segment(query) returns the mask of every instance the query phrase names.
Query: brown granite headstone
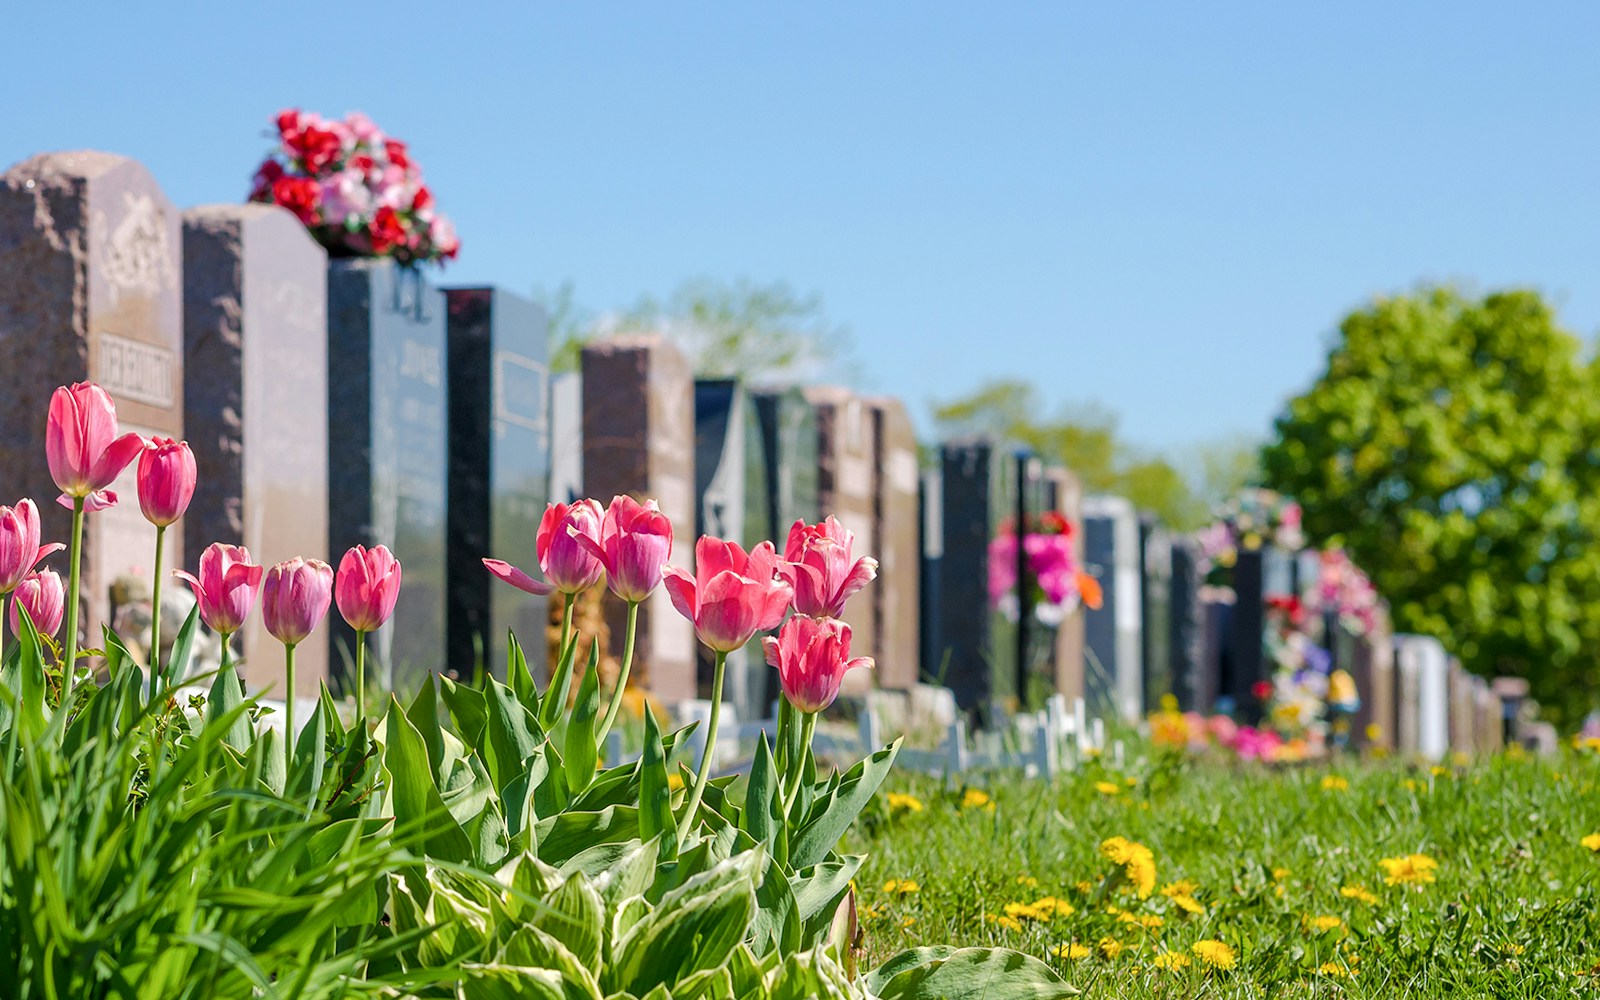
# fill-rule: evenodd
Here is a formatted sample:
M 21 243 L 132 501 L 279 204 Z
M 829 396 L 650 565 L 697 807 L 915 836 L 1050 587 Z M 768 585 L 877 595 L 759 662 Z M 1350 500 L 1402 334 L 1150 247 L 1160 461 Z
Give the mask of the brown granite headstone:
M 1503 748 L 1503 727 L 1501 702 L 1486 679 L 1474 676 L 1474 694 L 1476 705 L 1477 720 L 1476 727 L 1479 753 L 1493 753 Z
M 810 386 L 802 390 L 816 412 L 818 443 L 818 506 L 820 518 L 832 515 L 856 537 L 856 558 L 865 553 L 873 538 L 873 428 L 867 405 L 849 389 L 833 386 Z M 852 629 L 852 656 L 881 656 L 873 598 L 864 593 L 849 601 L 843 619 Z M 870 671 L 852 671 L 846 674 L 840 692 L 851 695 L 862 695 L 874 685 Z
M 1056 691 L 1069 699 L 1085 697 L 1085 614 L 1081 608 L 1066 618 L 1056 631 L 1052 659 L 1052 669 Z M 1073 556 L 1078 566 L 1083 568 L 1085 555 L 1082 509 L 1083 491 L 1079 478 L 1063 468 L 1046 468 L 1043 473 L 1045 485 L 1045 502 L 1047 509 L 1058 511 L 1064 515 L 1073 527 Z
M 907 690 L 919 681 L 920 538 L 919 525 L 919 468 L 915 428 L 902 402 L 889 396 L 866 399 L 872 423 L 872 531 L 869 550 L 879 561 L 879 577 L 869 588 L 876 642 L 876 682 L 882 688 Z
M 0 369 L 10 376 L 0 400 L 0 478 L 7 503 L 31 496 L 41 509 L 44 539 L 68 541 L 71 514 L 60 506 L 46 460 L 44 438 L 50 395 L 56 386 L 89 379 L 101 384 L 116 401 L 121 430 L 177 438 L 183 437 L 180 216 L 143 165 L 115 154 L 84 151 L 38 154 L 0 174 Z M 153 561 L 154 529 L 143 519 L 137 500 L 134 462 L 111 488 L 120 496 L 116 507 L 87 516 L 83 568 L 84 635 L 94 638 L 112 613 L 110 591 L 118 576 L 133 575 L 148 585 Z M 167 567 L 182 566 L 183 546 L 179 537 L 168 537 L 164 561 Z M 51 563 L 65 575 L 65 555 Z
M 1353 738 L 1364 746 L 1395 749 L 1397 745 L 1397 680 L 1394 662 L 1394 644 L 1386 623 L 1381 622 L 1354 642 L 1351 671 L 1361 703 L 1353 721 Z
M 586 345 L 583 351 L 583 473 L 586 493 L 606 505 L 617 494 L 654 499 L 675 528 L 671 564 L 693 567 L 694 523 L 694 383 L 689 363 L 681 352 L 661 335 L 647 334 L 608 338 Z M 667 702 L 696 697 L 696 653 L 692 626 L 674 609 L 664 588 L 658 589 L 640 609 L 632 680 L 656 698 Z M 605 601 L 612 655 L 620 656 L 625 634 L 625 606 L 608 593 Z
M 1471 685 L 1472 675 L 1466 672 L 1457 659 L 1452 658 L 1449 667 L 1448 691 L 1449 703 L 1449 728 L 1450 748 L 1452 752 L 1471 754 L 1476 749 L 1476 702 Z
M 195 554 L 214 541 L 245 545 L 259 564 L 268 565 L 297 556 L 331 561 L 328 540 L 328 427 L 323 401 L 327 393 L 326 254 L 289 211 L 267 205 L 212 205 L 184 212 L 185 427 L 199 473 L 195 497 L 183 524 L 186 550 Z M 283 667 L 281 647 L 266 632 L 261 616 L 253 615 L 245 625 L 240 645 L 248 686 L 282 696 Z M 328 643 L 320 638 L 301 644 L 297 652 L 297 689 L 301 697 L 313 696 L 328 675 Z

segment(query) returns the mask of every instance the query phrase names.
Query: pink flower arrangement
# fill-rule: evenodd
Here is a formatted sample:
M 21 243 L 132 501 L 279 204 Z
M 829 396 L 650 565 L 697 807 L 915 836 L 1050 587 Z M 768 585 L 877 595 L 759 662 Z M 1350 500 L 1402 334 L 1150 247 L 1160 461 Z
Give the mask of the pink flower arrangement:
M 1097 609 L 1101 606 L 1102 596 L 1099 581 L 1079 567 L 1073 550 L 1071 522 L 1059 512 L 1049 511 L 1040 516 L 1037 525 L 1030 525 L 1022 541 L 1026 565 L 1027 585 L 1032 588 L 1032 603 L 1037 617 L 1046 625 L 1057 626 L 1081 604 Z M 1017 614 L 1017 538 L 1012 525 L 1003 527 L 989 545 L 988 586 L 991 604 L 1013 620 Z
M 275 118 L 278 146 L 265 158 L 254 176 L 249 201 L 280 205 L 297 216 L 319 242 L 335 257 L 392 257 L 404 264 L 450 260 L 459 254 L 460 242 L 449 219 L 436 210 L 433 197 L 404 142 L 385 135 L 366 115 L 353 111 L 342 120 L 326 119 L 317 114 L 289 108 Z

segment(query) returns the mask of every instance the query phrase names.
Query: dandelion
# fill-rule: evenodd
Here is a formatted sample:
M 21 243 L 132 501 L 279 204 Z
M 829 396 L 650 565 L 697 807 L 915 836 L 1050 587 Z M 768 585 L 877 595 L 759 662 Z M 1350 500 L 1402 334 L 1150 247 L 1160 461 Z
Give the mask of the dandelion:
M 1331 961 L 1322 964 L 1315 970 L 1317 974 L 1331 978 L 1350 978 L 1354 975 L 1354 971 L 1336 962 Z
M 1449 769 L 1440 765 L 1435 765 L 1430 768 L 1430 774 L 1435 777 L 1441 777 L 1449 775 L 1450 773 Z
M 924 810 L 923 803 L 913 795 L 903 793 L 891 792 L 886 795 L 891 812 L 914 812 L 919 813 Z
M 890 879 L 884 883 L 882 891 L 887 894 L 898 895 L 914 894 L 920 891 L 920 886 L 916 881 L 909 879 Z
M 1206 907 L 1193 896 L 1185 893 L 1178 893 L 1169 897 L 1177 907 L 1191 914 L 1200 914 L 1205 912 Z
M 1033 877 L 1025 875 L 1017 876 L 1016 884 L 1028 888 L 1036 888 L 1039 884 L 1037 879 Z
M 1404 856 L 1381 859 L 1379 863 L 1386 872 L 1386 885 L 1410 884 L 1429 884 L 1435 881 L 1434 871 L 1438 868 L 1437 861 L 1422 853 Z
M 1271 871 L 1271 877 L 1276 882 L 1280 882 L 1290 877 L 1292 873 L 1291 870 L 1285 867 L 1274 867 Z
M 1152 967 L 1159 969 L 1179 970 L 1190 967 L 1191 961 L 1189 957 L 1181 953 L 1166 952 L 1157 956 L 1152 962 Z
M 1096 781 L 1094 785 L 1095 790 L 1103 795 L 1110 796 L 1120 795 L 1121 787 L 1112 782 L 1106 781 Z
M 1320 787 L 1324 791 L 1346 791 L 1349 787 L 1348 779 L 1342 776 L 1334 775 L 1327 775 L 1322 778 Z
M 1058 946 L 1054 953 L 1057 958 L 1069 960 L 1078 960 L 1086 958 L 1091 954 L 1090 948 L 1075 942 Z
M 994 811 L 994 804 L 989 794 L 979 789 L 969 788 L 964 791 L 960 806 L 960 810 L 981 809 L 988 811 Z
M 1192 880 L 1185 879 L 1170 883 L 1160 889 L 1161 896 L 1174 897 L 1181 895 L 1192 895 L 1198 890 L 1198 883 Z
M 1114 961 L 1127 947 L 1121 942 L 1108 936 L 1100 939 L 1097 943 L 1097 949 L 1103 958 Z
M 1032 906 L 1041 912 L 1056 917 L 1063 917 L 1070 916 L 1076 912 L 1076 908 L 1072 904 L 1053 896 L 1045 896 L 1035 901 Z
M 1112 862 L 1122 866 L 1124 874 L 1134 886 L 1140 899 L 1147 898 L 1153 891 L 1156 879 L 1156 868 L 1152 852 L 1146 847 L 1117 835 L 1102 842 L 1100 848 L 1102 855 Z
M 1317 933 L 1323 933 L 1343 927 L 1344 923 L 1340 917 L 1332 915 L 1324 915 L 1312 916 L 1303 917 L 1304 925 Z
M 990 913 L 985 915 L 985 920 L 1005 929 L 1013 931 L 1020 931 L 1022 928 L 1020 921 L 1013 917 Z
M 1369 891 L 1364 885 L 1343 886 L 1339 890 L 1341 896 L 1345 898 L 1354 899 L 1369 905 L 1377 905 L 1380 901 L 1379 896 Z
M 1580 843 L 1582 846 L 1594 852 L 1600 852 L 1600 831 L 1581 838 Z
M 1236 955 L 1232 947 L 1219 940 L 1211 939 L 1194 942 L 1191 948 L 1192 952 L 1208 966 L 1224 970 L 1233 968 L 1236 962 Z
M 902 918 L 900 925 L 901 929 L 908 929 L 916 924 L 916 919 L 909 917 Z
M 1526 949 L 1523 945 L 1511 942 L 1507 942 L 1502 945 L 1502 951 L 1507 954 L 1514 956 L 1519 956 L 1525 953 Z
M 884 911 L 880 907 L 872 905 L 863 906 L 859 911 L 859 915 L 863 921 L 868 921 L 875 920 L 883 916 Z
M 1075 890 L 1082 895 L 1088 895 L 1093 891 L 1094 885 L 1088 881 L 1080 881 L 1074 884 Z
M 1124 911 L 1117 915 L 1117 922 L 1136 925 L 1146 929 L 1156 929 L 1164 926 L 1164 918 L 1154 914 L 1140 915 Z
M 1051 919 L 1052 911 L 1042 909 L 1034 904 L 1015 902 L 1004 904 L 1003 911 L 1005 916 L 1018 920 L 1026 920 L 1036 922 L 1046 922 Z

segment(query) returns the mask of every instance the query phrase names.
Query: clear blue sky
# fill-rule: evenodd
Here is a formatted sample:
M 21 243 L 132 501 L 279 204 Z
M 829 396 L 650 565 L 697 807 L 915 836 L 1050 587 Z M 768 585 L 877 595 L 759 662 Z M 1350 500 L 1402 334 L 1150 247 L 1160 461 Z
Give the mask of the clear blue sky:
M 106 5 L 94 16 L 27 4 L 5 16 L 7 103 L 0 115 L 0 158 L 9 162 L 45 148 L 104 148 L 144 160 L 179 205 L 242 198 L 271 114 L 290 104 L 335 114 L 359 108 L 411 144 L 465 248 L 446 281 L 492 281 L 520 291 L 574 281 L 580 301 L 604 311 L 697 275 L 786 281 L 823 294 L 830 318 L 850 327 L 867 383 L 920 407 L 997 376 L 1026 375 L 1054 401 L 1099 401 L 1120 414 L 1128 438 L 1163 450 L 1237 432 L 1264 436 L 1280 403 L 1314 376 L 1338 316 L 1374 295 L 1429 279 L 1537 287 L 1554 297 L 1567 328 L 1592 338 L 1600 316 L 1600 4 L 1212 4 L 573 4 L 558 12 L 525 4 L 280 4 L 189 4 L 182 17 L 148 5 Z

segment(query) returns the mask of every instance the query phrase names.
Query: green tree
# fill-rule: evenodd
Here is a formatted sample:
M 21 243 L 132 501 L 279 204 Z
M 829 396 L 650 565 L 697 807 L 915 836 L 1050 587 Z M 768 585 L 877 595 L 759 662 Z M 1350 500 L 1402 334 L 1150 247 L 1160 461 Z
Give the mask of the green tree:
M 1532 291 L 1511 291 L 1473 300 L 1450 288 L 1426 287 L 1413 294 L 1383 299 L 1344 318 L 1324 373 L 1308 391 L 1289 403 L 1261 457 L 1265 482 L 1302 502 L 1307 532 L 1315 540 L 1341 540 L 1390 602 L 1397 629 L 1435 635 L 1475 673 L 1523 675 L 1557 717 L 1573 718 L 1600 693 L 1600 504 L 1596 498 L 1597 370 L 1581 362 L 1579 340 L 1558 328 L 1551 309 Z

